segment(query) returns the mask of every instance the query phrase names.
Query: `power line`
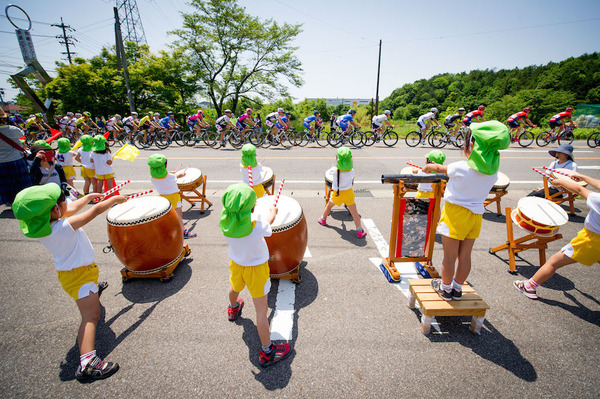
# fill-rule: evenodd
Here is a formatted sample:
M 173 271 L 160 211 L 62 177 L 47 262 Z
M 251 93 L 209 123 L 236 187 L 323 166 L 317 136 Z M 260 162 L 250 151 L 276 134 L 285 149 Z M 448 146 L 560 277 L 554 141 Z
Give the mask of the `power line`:
M 71 36 L 66 34 L 67 30 L 72 31 L 70 32 L 76 31 L 68 25 L 64 24 L 62 17 L 61 18 L 61 24 L 53 24 L 50 26 L 61 28 L 63 33 L 62 40 L 60 35 L 55 37 L 59 39 L 59 43 L 66 47 L 66 52 L 61 52 L 61 54 L 66 54 L 70 65 L 72 63 L 72 54 L 74 57 L 75 53 L 70 50 L 70 46 L 75 46 L 73 40 L 77 40 Z

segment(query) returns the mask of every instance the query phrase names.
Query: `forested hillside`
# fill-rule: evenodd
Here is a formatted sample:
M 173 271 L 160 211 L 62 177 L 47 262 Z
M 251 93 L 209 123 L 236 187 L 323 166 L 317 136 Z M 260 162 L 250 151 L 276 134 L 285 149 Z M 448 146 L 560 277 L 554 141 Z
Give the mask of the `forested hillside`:
M 570 105 L 574 106 L 579 103 L 600 104 L 600 53 L 593 53 L 574 58 L 570 58 L 559 63 L 551 63 L 541 66 L 529 66 L 523 69 L 501 70 L 477 70 L 455 74 L 448 73 L 437 75 L 429 79 L 422 79 L 394 90 L 391 95 L 381 102 L 380 109 L 392 109 L 394 119 L 412 120 L 432 107 L 439 108 L 443 116 L 461 106 L 471 111 L 481 104 L 487 107 L 484 115 L 486 119 L 497 119 L 503 121 L 511 114 L 529 105 L 532 109 L 532 121 L 537 124 L 547 121 L 550 116 Z

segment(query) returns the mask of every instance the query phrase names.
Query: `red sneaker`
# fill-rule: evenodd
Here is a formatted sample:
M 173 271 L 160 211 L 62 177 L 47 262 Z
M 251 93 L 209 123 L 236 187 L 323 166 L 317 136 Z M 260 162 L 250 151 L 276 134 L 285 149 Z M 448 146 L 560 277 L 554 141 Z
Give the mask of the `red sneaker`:
M 240 317 L 244 303 L 243 299 L 239 298 L 238 298 L 236 302 L 237 306 L 235 307 L 228 306 L 228 317 L 229 321 L 234 321 Z
M 271 352 L 267 355 L 261 348 L 259 355 L 259 362 L 262 367 L 266 367 L 271 365 L 279 361 L 284 359 L 290 355 L 292 349 L 288 343 L 281 345 L 277 345 L 271 344 Z

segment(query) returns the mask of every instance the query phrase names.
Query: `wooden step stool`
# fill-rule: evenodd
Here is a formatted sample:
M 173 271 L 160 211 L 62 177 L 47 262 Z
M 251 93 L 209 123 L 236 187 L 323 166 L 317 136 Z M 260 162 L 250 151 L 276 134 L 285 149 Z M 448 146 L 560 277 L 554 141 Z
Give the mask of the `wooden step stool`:
M 479 335 L 485 318 L 486 310 L 491 308 L 473 289 L 470 285 L 463 285 L 463 289 L 462 300 L 444 301 L 435 291 L 431 286 L 432 279 L 409 279 L 410 296 L 409 297 L 409 308 L 415 308 L 415 298 L 422 310 L 421 325 L 421 331 L 425 334 L 430 333 L 432 318 L 436 316 L 472 316 L 472 321 L 470 326 L 470 330 Z

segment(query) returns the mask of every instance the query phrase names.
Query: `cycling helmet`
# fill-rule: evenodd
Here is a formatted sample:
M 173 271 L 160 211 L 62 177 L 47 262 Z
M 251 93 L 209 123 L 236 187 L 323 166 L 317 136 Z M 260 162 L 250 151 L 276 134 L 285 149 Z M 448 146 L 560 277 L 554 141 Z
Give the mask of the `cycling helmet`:
M 155 112 L 154 115 L 155 116 L 160 116 L 160 113 L 159 112 Z
M 571 108 L 570 106 L 566 108 L 566 112 L 572 112 L 574 110 L 572 106 Z
M 391 115 L 391 111 L 389 110 L 385 110 L 384 113 L 386 115 Z
M 83 115 L 86 116 L 90 117 L 91 115 L 91 113 L 87 111 L 83 112 Z
M 357 111 L 353 109 L 349 109 L 348 114 L 355 114 L 356 112 Z
M 313 113 L 314 115 L 318 115 L 321 113 L 317 110 L 314 110 Z
M 246 111 L 247 114 L 252 114 L 253 110 L 251 108 L 247 108 Z
M 458 112 L 465 112 L 465 108 L 462 108 L 462 107 L 458 109 Z
M 198 114 L 203 114 L 203 110 L 201 109 L 199 109 L 197 113 Z
M 75 115 L 71 112 L 67 112 L 67 116 L 73 117 L 71 116 Z
M 132 116 L 136 116 L 137 118 L 138 114 L 138 113 L 134 111 L 134 112 L 131 113 Z
M 291 113 L 287 112 L 285 112 L 286 117 L 287 116 L 291 116 Z
M 153 112 L 151 111 L 149 111 L 148 114 L 148 116 L 153 116 Z
M 168 116 L 174 115 L 174 112 L 173 111 L 169 111 L 165 114 Z
M 531 108 L 530 110 L 530 107 L 526 107 L 522 110 L 525 112 L 530 112 Z
M 438 109 L 434 107 L 430 109 L 431 112 L 436 113 L 438 112 Z
M 279 108 L 278 107 L 277 112 L 281 112 L 279 113 L 284 112 L 284 109 L 283 108 Z
M 79 118 L 83 115 L 80 113 L 75 113 L 75 117 L 78 118 Z
M 21 117 L 22 116 L 18 113 L 17 113 L 13 116 L 17 117 Z
M 484 105 L 480 105 L 478 108 L 478 110 L 482 110 L 481 111 L 485 110 L 485 106 Z
M 228 109 L 227 109 L 223 112 L 227 114 L 228 113 L 232 113 L 232 111 Z
M 114 117 L 118 120 L 122 119 L 121 118 L 121 115 L 117 114 L 116 113 Z
M 36 112 L 35 117 L 39 118 L 43 118 L 43 114 L 41 113 L 37 113 Z

